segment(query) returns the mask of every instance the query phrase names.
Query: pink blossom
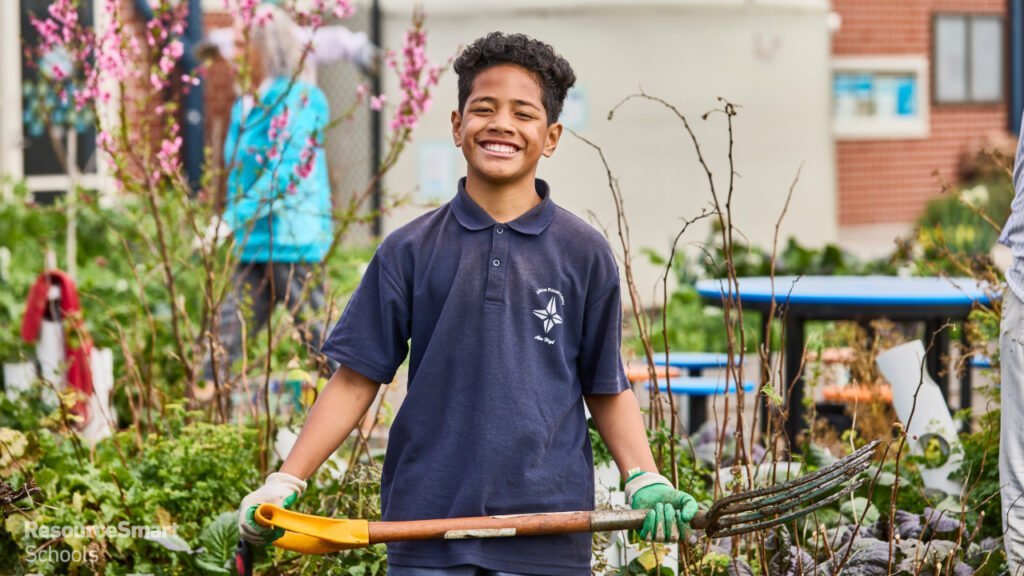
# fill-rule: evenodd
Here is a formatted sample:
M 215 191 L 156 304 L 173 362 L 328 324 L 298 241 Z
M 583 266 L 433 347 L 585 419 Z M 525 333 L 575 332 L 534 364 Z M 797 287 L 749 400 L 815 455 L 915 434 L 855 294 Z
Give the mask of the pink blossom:
M 273 18 L 273 12 L 266 10 L 257 10 L 254 18 L 253 22 L 256 27 L 265 27 Z
M 163 75 L 168 75 L 174 68 L 176 64 L 175 60 L 171 58 L 166 54 L 161 57 L 159 64 L 159 68 Z
M 160 150 L 157 154 L 157 159 L 163 172 L 169 174 L 176 172 L 180 167 L 180 162 L 179 153 L 182 142 L 181 136 L 177 136 L 172 139 L 165 139 L 161 144 Z
M 284 135 L 284 130 L 289 122 L 289 111 L 287 107 L 284 107 L 281 113 L 271 119 L 270 126 L 268 133 L 268 138 L 273 141 Z
M 351 0 L 338 0 L 336 6 L 335 4 L 334 13 L 335 17 L 339 19 L 346 19 L 352 17 L 355 12 L 355 7 L 352 5 Z
M 372 96 L 370 100 L 370 108 L 376 111 L 380 111 L 383 107 L 386 101 L 386 95 L 382 94 L 378 96 Z
M 176 40 L 172 40 L 168 45 L 166 49 L 166 54 L 175 59 L 180 59 L 184 52 L 184 46 L 180 41 Z
M 388 65 L 394 68 L 399 77 L 399 86 L 401 90 L 401 97 L 394 116 L 389 123 L 393 143 L 407 136 L 418 124 L 418 120 L 428 109 L 431 102 L 430 91 L 437 83 L 442 69 L 438 66 L 429 64 L 425 51 L 426 35 L 423 29 L 422 13 L 418 12 L 414 15 L 414 26 L 404 34 L 401 64 L 392 53 L 388 53 Z

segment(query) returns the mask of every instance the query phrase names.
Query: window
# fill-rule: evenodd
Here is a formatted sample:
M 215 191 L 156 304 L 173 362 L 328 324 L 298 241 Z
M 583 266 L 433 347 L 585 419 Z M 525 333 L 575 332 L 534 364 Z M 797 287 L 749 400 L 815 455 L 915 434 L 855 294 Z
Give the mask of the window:
M 997 103 L 1003 101 L 1004 87 L 1004 27 L 1002 17 L 994 15 L 974 15 L 940 14 L 935 17 L 933 25 L 934 102 L 939 103 Z
M 846 139 L 901 138 L 923 138 L 928 136 L 928 104 L 926 96 L 927 62 L 924 57 L 865 57 L 861 58 L 837 58 L 833 60 L 833 79 L 832 83 L 834 132 L 837 137 Z

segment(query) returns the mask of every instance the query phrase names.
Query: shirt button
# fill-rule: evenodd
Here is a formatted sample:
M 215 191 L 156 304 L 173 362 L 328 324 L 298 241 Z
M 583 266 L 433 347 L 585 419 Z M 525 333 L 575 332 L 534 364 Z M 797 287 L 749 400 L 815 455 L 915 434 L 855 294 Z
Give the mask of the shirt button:
M 492 262 L 493 266 L 497 267 L 500 266 L 500 260 L 498 259 L 494 259 Z
M 503 234 L 504 230 L 504 228 L 502 227 L 497 227 L 496 230 L 497 234 Z

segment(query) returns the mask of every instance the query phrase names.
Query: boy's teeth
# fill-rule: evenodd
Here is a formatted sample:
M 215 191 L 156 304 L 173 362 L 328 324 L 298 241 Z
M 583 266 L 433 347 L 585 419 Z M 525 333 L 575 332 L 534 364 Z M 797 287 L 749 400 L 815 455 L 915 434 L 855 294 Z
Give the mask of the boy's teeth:
M 515 147 L 509 145 L 490 143 L 484 145 L 484 148 L 489 151 L 508 154 L 514 153 L 516 151 Z

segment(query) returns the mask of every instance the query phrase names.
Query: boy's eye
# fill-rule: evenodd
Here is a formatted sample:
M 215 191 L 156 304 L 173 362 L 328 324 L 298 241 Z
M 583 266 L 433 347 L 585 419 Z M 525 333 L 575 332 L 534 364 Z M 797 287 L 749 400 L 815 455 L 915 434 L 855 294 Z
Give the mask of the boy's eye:
M 472 109 L 472 112 L 477 113 L 486 113 L 490 112 L 490 109 L 485 107 L 480 107 Z
M 527 113 L 523 112 L 520 112 L 516 115 L 524 119 L 531 119 L 534 117 L 533 116 Z

